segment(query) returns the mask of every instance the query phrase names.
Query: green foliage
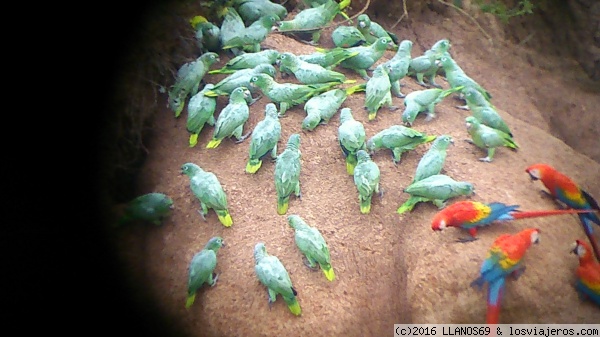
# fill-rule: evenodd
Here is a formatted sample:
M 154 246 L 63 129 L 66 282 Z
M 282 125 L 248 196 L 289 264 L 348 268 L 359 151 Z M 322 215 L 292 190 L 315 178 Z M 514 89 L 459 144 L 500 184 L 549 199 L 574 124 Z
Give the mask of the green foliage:
M 509 22 L 510 18 L 517 16 L 522 16 L 528 14 L 532 14 L 535 7 L 533 3 L 529 0 L 518 0 L 514 7 L 507 6 L 506 1 L 494 0 L 473 0 L 473 4 L 479 7 L 482 12 L 492 14 L 499 18 L 502 22 L 507 23 Z M 463 0 L 453 0 L 453 6 L 463 9 Z
M 517 16 L 522 16 L 528 14 L 532 14 L 535 6 L 530 0 L 519 0 L 515 6 L 511 8 L 507 6 L 504 2 L 496 0 L 474 0 L 474 4 L 475 4 L 485 13 L 490 13 L 494 15 L 499 18 L 502 22 L 507 23 L 509 22 L 510 18 Z

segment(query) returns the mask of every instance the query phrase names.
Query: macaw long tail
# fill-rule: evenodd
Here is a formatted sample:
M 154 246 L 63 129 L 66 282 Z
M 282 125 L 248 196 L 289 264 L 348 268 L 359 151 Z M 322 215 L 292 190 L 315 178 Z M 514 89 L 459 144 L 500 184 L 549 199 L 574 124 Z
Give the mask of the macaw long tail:
M 505 285 L 505 278 L 501 278 L 489 283 L 488 290 L 487 306 L 486 315 L 486 324 L 498 324 L 500 315 L 500 306 L 503 293 Z
M 600 249 L 596 240 L 594 236 L 593 237 L 593 232 L 591 222 L 589 219 L 580 215 L 580 217 L 584 230 L 585 233 L 591 245 L 597 260 L 600 261 Z
M 585 210 L 579 209 L 566 209 L 562 210 L 551 210 L 529 211 L 519 211 L 517 210 L 510 213 L 513 219 L 520 219 L 538 217 L 550 216 L 557 215 L 570 214 L 585 213 L 594 212 L 597 210 L 589 209 Z

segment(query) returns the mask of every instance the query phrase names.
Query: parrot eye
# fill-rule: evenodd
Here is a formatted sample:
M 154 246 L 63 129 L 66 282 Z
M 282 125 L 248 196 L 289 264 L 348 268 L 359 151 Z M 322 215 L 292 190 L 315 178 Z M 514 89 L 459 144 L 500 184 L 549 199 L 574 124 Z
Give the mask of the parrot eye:
M 255 82 L 259 79 L 256 77 L 252 77 L 251 80 L 251 82 Z
M 531 234 L 531 242 L 534 244 L 538 244 L 540 240 L 540 237 L 538 232 L 536 231 Z

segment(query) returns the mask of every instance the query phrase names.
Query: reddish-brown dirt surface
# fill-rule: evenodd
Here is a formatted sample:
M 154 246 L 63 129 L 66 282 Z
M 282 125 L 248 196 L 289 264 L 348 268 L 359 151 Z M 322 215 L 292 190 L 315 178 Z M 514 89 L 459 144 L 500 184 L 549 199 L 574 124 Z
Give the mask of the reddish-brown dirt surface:
M 480 230 L 478 241 L 462 244 L 454 241 L 467 234 L 455 229 L 433 233 L 429 223 L 438 209 L 431 204 L 419 204 L 410 214 L 398 215 L 395 210 L 409 197 L 402 190 L 410 183 L 418 162 L 430 145 L 425 144 L 403 155 L 401 163 L 394 165 L 389 151 L 379 151 L 372 157 L 380 169 L 383 197 L 375 196 L 370 214 L 361 214 L 352 177 L 346 174 L 344 160 L 337 141 L 339 114 L 310 133 L 300 129 L 305 113 L 301 105 L 288 110 L 282 124 L 279 154 L 292 132 L 301 134 L 301 200 L 291 197 L 288 214 L 297 214 L 321 231 L 329 245 L 337 279 L 329 283 L 321 272 L 312 272 L 304 266 L 285 217 L 277 214 L 273 176 L 274 164 L 267 159 L 256 175 L 245 174 L 249 139 L 238 145 L 227 138 L 217 149 L 205 149 L 214 129 L 206 125 L 196 147 L 190 148 L 185 124 L 186 110 L 177 120 L 166 107 L 155 118 L 153 138 L 145 144 L 150 152 L 137 180 L 137 193 L 162 192 L 174 198 L 174 213 L 159 227 L 137 225 L 119 229 L 115 249 L 125 265 L 122 276 L 130 279 L 150 306 L 156 306 L 171 326 L 177 326 L 190 336 L 281 336 L 291 334 L 303 336 L 378 336 L 392 334 L 393 323 L 483 323 L 485 319 L 485 292 L 470 287 L 493 240 L 503 233 L 514 233 L 529 226 L 541 229 L 541 244 L 531 247 L 524 259 L 527 270 L 519 280 L 508 282 L 501 314 L 501 323 L 600 323 L 600 308 L 579 298 L 573 286 L 577 259 L 569 250 L 575 239 L 586 238 L 575 215 L 506 222 Z M 511 128 L 520 148 L 515 152 L 500 147 L 492 163 L 478 161 L 485 153 L 465 141 L 468 137 L 463 119 L 470 113 L 454 107 L 463 103 L 449 96 L 436 107 L 437 117 L 428 123 L 419 114 L 412 128 L 428 134 L 453 136 L 454 144 L 449 148 L 444 173 L 456 179 L 473 182 L 476 193 L 471 199 L 484 202 L 501 202 L 520 205 L 522 210 L 553 209 L 557 204 L 541 195 L 542 183 L 531 182 L 524 168 L 534 163 L 545 162 L 568 174 L 592 195 L 600 198 L 600 164 L 568 146 L 556 136 L 551 125 L 565 107 L 572 118 L 590 118 L 590 129 L 598 125 L 589 112 L 600 106 L 600 95 L 586 87 L 584 76 L 572 62 L 537 53 L 504 40 L 504 36 L 496 32 L 492 46 L 466 16 L 448 7 L 442 14 L 424 8 L 392 29 L 402 39 L 414 41 L 413 56 L 419 55 L 439 39 L 450 38 L 452 55 L 464 71 L 492 93 L 495 106 Z M 292 316 L 280 297 L 269 311 L 266 289 L 258 281 L 254 271 L 253 248 L 257 242 L 265 242 L 268 252 L 279 257 L 289 272 L 303 311 L 301 317 Z M 230 229 L 222 226 L 212 210 L 204 222 L 198 213 L 200 205 L 189 190 L 189 179 L 180 173 L 180 166 L 191 161 L 216 174 L 226 191 L 234 224 Z M 189 260 L 212 236 L 222 236 L 227 245 L 218 252 L 218 283 L 199 291 L 194 306 L 186 311 L 185 306 Z M 402 99 L 394 98 L 397 111 L 380 110 L 375 121 L 367 122 L 363 92 L 350 96 L 342 106 L 351 108 L 355 118 L 364 124 L 368 138 L 386 127 L 401 123 Z M 283 35 L 271 34 L 262 46 L 304 55 L 314 48 Z M 244 131 L 249 131 L 263 118 L 266 96 L 253 105 Z M 403 93 L 422 89 L 413 78 L 404 78 Z M 321 46 L 331 47 L 330 27 L 322 34 Z M 391 27 L 396 18 L 373 17 L 385 27 Z M 206 75 L 206 83 L 217 83 L 224 75 Z M 360 82 L 364 81 L 350 71 L 335 68 Z M 223 52 L 217 69 L 231 57 Z M 217 112 L 228 102 L 223 96 L 218 101 Z M 394 56 L 388 50 L 378 64 Z M 442 76 L 437 78 L 445 89 L 449 86 Z M 165 94 L 158 101 L 167 103 Z M 479 17 L 481 23 L 493 22 Z M 557 117 L 547 117 L 552 110 Z

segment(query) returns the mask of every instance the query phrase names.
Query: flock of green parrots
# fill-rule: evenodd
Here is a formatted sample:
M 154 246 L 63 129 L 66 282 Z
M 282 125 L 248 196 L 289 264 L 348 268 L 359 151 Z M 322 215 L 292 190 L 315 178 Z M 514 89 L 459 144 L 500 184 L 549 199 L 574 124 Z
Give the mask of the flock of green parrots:
M 370 211 L 372 195 L 381 193 L 379 168 L 370 156 L 379 149 L 390 150 L 395 164 L 399 163 L 403 153 L 431 141 L 431 146 L 419 162 L 412 183 L 403 190 L 411 196 L 398 209 L 398 213 L 410 212 L 418 202 L 432 202 L 442 210 L 450 198 L 472 195 L 474 186 L 469 182 L 459 181 L 441 173 L 446 157 L 446 150 L 453 141 L 449 135 L 428 135 L 411 128 L 418 114 L 425 112 L 427 122 L 435 117 L 435 106 L 450 95 L 457 95 L 466 102 L 460 108 L 473 112 L 465 121 L 473 144 L 487 152 L 487 156 L 478 160 L 492 162 L 496 148 L 518 149 L 511 132 L 490 101 L 492 95 L 463 71 L 449 53 L 450 41 L 442 38 L 421 55 L 412 58 L 412 41 L 399 39 L 364 14 L 358 15 L 356 24 L 343 12 L 351 1 L 317 0 L 304 0 L 302 9 L 290 20 L 285 6 L 266 0 L 234 0 L 216 5 L 220 26 L 199 15 L 191 20 L 202 55 L 179 68 L 174 84 L 168 89 L 168 106 L 178 119 L 187 103 L 187 126 L 190 147 L 198 146 L 198 136 L 206 124 L 213 127 L 213 135 L 205 148 L 216 148 L 224 139 L 232 137 L 241 142 L 250 137 L 249 151 L 246 172 L 251 175 L 259 170 L 265 157 L 275 160 L 274 181 L 277 197 L 277 214 L 286 215 L 291 195 L 301 198 L 300 179 L 301 165 L 300 136 L 297 132 L 290 136 L 283 151 L 277 154 L 281 133 L 280 118 L 291 108 L 301 104 L 306 114 L 301 129 L 312 130 L 327 123 L 339 110 L 340 114 L 338 138 L 348 174 L 352 176 L 358 193 L 360 212 L 367 215 Z M 301 309 L 296 297 L 297 293 L 285 268 L 277 257 L 268 254 L 264 243 L 258 242 L 254 250 L 256 276 L 267 289 L 270 305 L 280 294 L 293 314 L 300 315 Z M 183 164 L 180 171 L 189 177 L 191 193 L 200 201 L 202 218 L 213 208 L 223 226 L 230 227 L 234 222 L 228 210 L 227 196 L 216 175 L 191 162 Z M 288 223 L 295 231 L 295 242 L 305 258 L 305 263 L 310 269 L 321 268 L 328 280 L 333 281 L 335 276 L 326 242 L 317 228 L 309 226 L 298 214 L 287 216 Z M 221 237 L 212 237 L 201 251 L 194 255 L 189 265 L 188 293 L 185 307 L 193 305 L 197 291 L 205 284 L 213 286 L 219 277 L 214 273 L 217 263 L 217 252 L 225 243 Z M 402 125 L 393 125 L 367 139 L 363 124 L 354 118 L 351 108 L 341 107 L 347 96 L 364 91 L 364 106 L 370 122 L 381 108 L 397 109 L 392 105 L 392 95 L 403 99 Z M 321 33 L 338 14 L 348 20 L 337 26 L 331 35 L 335 48 L 329 49 L 318 48 L 314 53 L 301 55 L 269 49 L 261 50 L 261 44 L 268 35 L 276 31 L 316 46 L 323 37 Z M 132 200 L 121 221 L 142 220 L 159 225 L 173 207 L 173 200 L 163 193 L 149 193 Z M 250 108 L 260 97 L 267 97 L 270 102 L 265 105 L 264 117 L 251 132 L 244 134 L 244 126 L 250 115 Z M 413 77 L 425 89 L 403 94 L 401 79 Z M 364 83 L 357 84 L 337 70 L 336 66 L 351 70 L 363 79 Z M 228 96 L 228 102 L 215 119 L 216 100 L 220 96 Z M 204 83 L 205 74 L 227 74 L 219 83 Z M 232 58 L 219 69 L 210 69 L 220 60 L 219 53 L 229 53 Z M 434 79 L 442 72 L 450 87 L 444 90 Z M 375 66 L 387 50 L 395 51 L 394 57 Z M 292 76 L 297 83 L 277 81 L 277 69 L 283 78 Z M 340 84 L 352 84 L 343 90 Z

